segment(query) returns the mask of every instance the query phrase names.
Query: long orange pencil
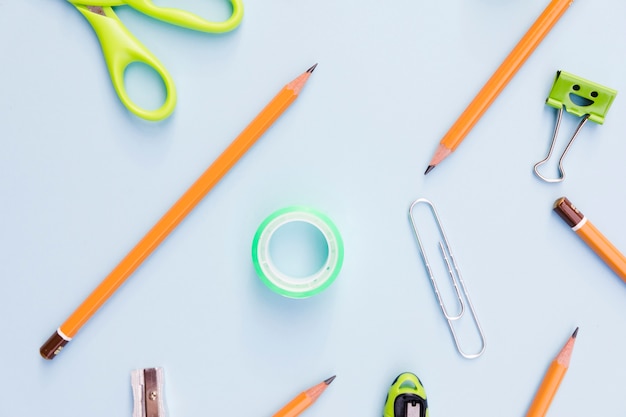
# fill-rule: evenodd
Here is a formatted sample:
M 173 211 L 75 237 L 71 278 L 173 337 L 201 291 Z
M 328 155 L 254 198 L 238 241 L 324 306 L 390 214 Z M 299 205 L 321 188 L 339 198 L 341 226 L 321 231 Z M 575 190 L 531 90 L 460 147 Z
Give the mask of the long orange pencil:
M 262 135 L 290 105 L 298 96 L 317 64 L 316 64 L 285 86 L 181 197 L 84 301 L 41 347 L 40 352 L 45 359 L 53 359 L 93 315 L 159 245 L 178 225 Z
M 578 332 L 578 327 L 574 332 L 560 352 L 553 361 L 548 369 L 531 405 L 525 417 L 542 417 L 546 414 L 554 396 L 569 366 L 575 340 Z
M 588 220 L 586 216 L 579 211 L 566 197 L 560 197 L 554 204 L 554 210 L 597 255 L 626 283 L 626 257 Z
M 336 378 L 333 376 L 301 393 L 297 396 L 272 417 L 296 417 L 316 401 L 326 389 L 331 382 Z
M 574 0 L 553 0 L 546 8 L 506 58 L 442 139 L 425 172 L 426 175 L 455 150 L 524 63 L 572 3 Z

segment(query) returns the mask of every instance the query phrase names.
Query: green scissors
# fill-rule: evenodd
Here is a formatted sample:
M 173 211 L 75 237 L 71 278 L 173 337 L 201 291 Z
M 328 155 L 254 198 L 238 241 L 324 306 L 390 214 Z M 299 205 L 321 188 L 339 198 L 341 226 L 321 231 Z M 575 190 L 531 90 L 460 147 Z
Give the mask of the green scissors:
M 175 25 L 198 31 L 213 33 L 223 33 L 235 29 L 241 22 L 243 15 L 243 7 L 242 0 L 230 0 L 232 7 L 232 14 L 228 19 L 222 22 L 210 22 L 195 14 L 179 9 L 155 6 L 152 0 L 67 0 L 82 13 L 92 26 L 100 42 L 103 53 L 113 86 L 122 102 L 132 113 L 147 120 L 156 121 L 167 118 L 173 112 L 176 102 L 176 91 L 172 78 L 160 61 L 142 44 L 132 35 L 116 15 L 112 8 L 116 6 L 127 5 L 153 18 Z M 158 73 L 164 83 L 166 94 L 165 101 L 159 109 L 149 110 L 142 108 L 132 101 L 127 93 L 124 82 L 125 69 L 131 64 L 137 62 L 146 64 Z

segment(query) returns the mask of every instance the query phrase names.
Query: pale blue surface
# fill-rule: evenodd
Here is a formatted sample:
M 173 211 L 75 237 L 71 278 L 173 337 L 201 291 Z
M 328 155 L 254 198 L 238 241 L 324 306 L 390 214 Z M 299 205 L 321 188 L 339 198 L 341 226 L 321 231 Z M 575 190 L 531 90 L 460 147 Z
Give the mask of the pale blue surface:
M 169 416 L 270 416 L 300 391 L 336 373 L 337 379 L 306 416 L 380 416 L 387 388 L 401 371 L 418 373 L 428 392 L 432 416 L 523 416 L 548 365 L 576 326 L 581 327 L 571 366 L 550 410 L 549 416 L 623 416 L 626 361 L 626 287 L 550 210 L 555 199 L 566 194 L 616 246 L 626 251 L 623 184 L 626 150 L 626 3 L 622 0 L 577 0 L 451 158 L 426 177 L 422 175 L 439 140 L 545 6 L 549 0 L 346 1 L 282 0 L 246 0 L 242 27 L 228 35 L 205 35 L 167 26 L 120 7 L 119 16 L 171 71 L 180 96 L 174 116 L 160 124 L 146 123 L 129 114 L 114 94 L 95 36 L 85 19 L 63 0 L 0 1 L 0 192 L 3 210 L 0 219 L 0 416 L 131 416 L 130 370 L 162 365 Z M 316 62 L 320 63 L 298 100 L 77 336 L 58 358 L 48 363 L 37 352 L 44 341 L 284 84 Z M 334 220 L 344 239 L 346 255 L 341 275 L 326 292 L 307 300 L 284 299 L 268 290 L 255 277 L 249 249 L 257 226 L 272 211 L 293 204 L 314 206 Z M 426 277 L 408 221 L 409 203 L 420 196 L 436 203 L 489 341 L 485 355 L 476 361 L 463 360 L 456 352 Z M 557 186 L 535 179 L 531 166 L 545 155 L 554 122 L 554 111 L 543 103 L 559 68 L 620 91 L 604 126 L 586 126 L 565 163 L 569 179 Z M 170 3 L 224 15 L 221 1 L 188 0 Z M 147 100 L 155 94 L 139 85 L 134 93 Z M 576 121 L 567 116 L 563 128 L 568 135 Z

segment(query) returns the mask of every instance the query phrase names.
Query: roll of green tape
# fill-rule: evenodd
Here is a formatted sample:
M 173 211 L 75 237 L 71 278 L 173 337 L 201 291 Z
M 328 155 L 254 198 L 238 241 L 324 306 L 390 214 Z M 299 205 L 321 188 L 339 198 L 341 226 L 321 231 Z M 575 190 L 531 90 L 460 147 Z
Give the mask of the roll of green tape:
M 342 266 L 344 254 L 343 243 L 339 231 L 332 221 L 325 215 L 311 208 L 299 206 L 294 206 L 278 210 L 266 218 L 259 227 L 253 239 L 252 252 L 253 263 L 258 276 L 270 289 L 281 295 L 292 298 L 306 298 L 317 294 L 327 288 L 336 278 Z M 326 240 L 328 251 L 327 259 L 319 270 L 307 277 L 302 278 L 290 277 L 279 270 L 273 262 L 270 253 L 270 241 L 274 233 L 282 226 L 291 222 L 306 222 L 317 228 L 323 235 Z

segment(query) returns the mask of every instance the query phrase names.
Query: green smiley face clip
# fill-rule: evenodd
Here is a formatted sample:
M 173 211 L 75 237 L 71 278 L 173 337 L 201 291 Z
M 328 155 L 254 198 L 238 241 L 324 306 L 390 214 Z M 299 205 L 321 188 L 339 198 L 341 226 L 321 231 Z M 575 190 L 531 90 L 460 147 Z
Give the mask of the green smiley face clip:
M 536 176 L 547 182 L 561 182 L 566 177 L 563 168 L 563 161 L 573 142 L 586 122 L 590 120 L 599 124 L 603 124 L 607 113 L 617 94 L 617 91 L 563 71 L 558 71 L 552 88 L 546 101 L 547 105 L 558 109 L 557 119 L 553 136 L 548 154 L 545 159 L 535 164 L 534 169 Z M 538 168 L 549 160 L 552 155 L 557 137 L 562 117 L 563 111 L 582 118 L 559 160 L 558 170 L 560 174 L 558 178 L 548 178 L 540 174 Z

